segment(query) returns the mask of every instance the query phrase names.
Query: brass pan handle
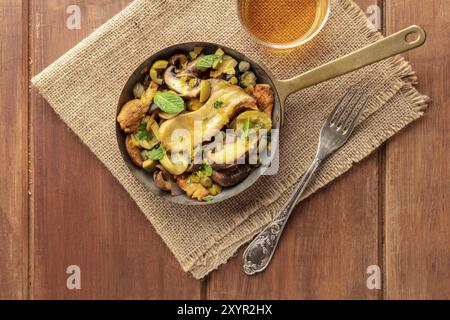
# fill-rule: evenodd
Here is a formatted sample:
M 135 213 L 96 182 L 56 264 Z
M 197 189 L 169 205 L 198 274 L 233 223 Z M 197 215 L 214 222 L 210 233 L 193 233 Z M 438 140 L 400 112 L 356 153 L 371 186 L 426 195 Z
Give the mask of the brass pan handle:
M 351 72 L 382 60 L 413 49 L 422 46 L 426 40 L 426 33 L 424 29 L 419 26 L 414 25 L 385 38 L 363 48 L 320 66 L 292 79 L 286 80 L 281 80 L 277 81 L 277 86 L 281 101 L 284 102 L 289 95 L 300 90 Z M 408 38 L 414 34 L 417 36 L 413 41 Z

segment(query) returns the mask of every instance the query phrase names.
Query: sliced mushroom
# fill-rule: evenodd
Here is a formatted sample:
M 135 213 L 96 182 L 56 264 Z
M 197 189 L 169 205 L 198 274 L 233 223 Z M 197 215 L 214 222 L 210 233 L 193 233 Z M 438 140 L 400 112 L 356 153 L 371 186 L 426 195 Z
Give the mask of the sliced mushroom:
M 188 61 L 186 55 L 182 54 L 176 54 L 171 57 L 170 57 L 168 61 L 170 65 L 172 65 L 178 68 L 180 68 Z
M 212 168 L 216 171 L 223 172 L 221 171 L 233 170 L 237 169 L 238 165 L 237 161 L 236 163 L 223 163 L 219 164 L 217 163 L 213 163 L 211 164 Z
M 157 171 L 155 171 L 153 177 L 155 184 L 158 188 L 164 191 L 171 191 L 172 187 L 172 183 L 171 181 L 163 171 L 159 170 Z
M 172 56 L 169 60 L 170 67 L 166 71 L 164 75 L 164 80 L 168 88 L 175 91 L 181 95 L 188 98 L 197 98 L 200 94 L 200 87 L 201 81 L 199 77 L 202 71 L 197 68 L 197 62 L 205 55 L 200 54 L 197 58 L 189 63 L 186 67 L 182 69 L 178 69 L 177 67 L 181 67 L 185 62 L 186 56 L 180 54 Z
M 131 159 L 134 164 L 142 168 L 143 164 L 143 160 L 141 156 L 141 151 L 136 145 L 133 141 L 133 139 L 132 135 L 128 135 L 126 138 L 125 145 L 127 152 Z
M 246 179 L 249 175 L 252 169 L 249 165 L 242 165 L 244 166 L 239 166 L 236 170 L 232 170 L 220 172 L 214 170 L 212 176 L 213 181 L 222 187 L 231 187 L 236 185 L 240 183 Z
M 164 75 L 164 79 L 165 83 L 169 89 L 173 90 L 183 96 L 189 98 L 195 98 L 199 96 L 200 92 L 200 85 L 201 81 L 193 75 L 184 73 L 178 75 L 176 67 L 172 65 L 166 71 Z M 191 84 L 193 79 L 194 85 Z

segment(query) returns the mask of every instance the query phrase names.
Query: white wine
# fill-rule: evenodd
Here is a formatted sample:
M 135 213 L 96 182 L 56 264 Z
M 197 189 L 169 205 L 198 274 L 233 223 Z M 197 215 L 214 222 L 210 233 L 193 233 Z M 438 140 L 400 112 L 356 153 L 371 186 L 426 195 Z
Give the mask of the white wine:
M 307 38 L 319 29 L 327 15 L 328 9 L 328 0 L 239 0 L 238 3 L 239 14 L 244 25 L 251 34 L 263 42 L 275 44 L 285 44 L 300 41 Z

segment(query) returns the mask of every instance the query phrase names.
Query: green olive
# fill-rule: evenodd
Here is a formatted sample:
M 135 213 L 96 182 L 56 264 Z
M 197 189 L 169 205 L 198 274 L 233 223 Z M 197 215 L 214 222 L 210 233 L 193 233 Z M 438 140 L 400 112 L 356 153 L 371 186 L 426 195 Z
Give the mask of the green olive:
M 190 88 L 191 87 L 195 87 L 197 84 L 198 83 L 198 79 L 196 78 L 191 78 L 188 83 L 189 83 Z
M 160 71 L 166 69 L 167 69 L 169 62 L 165 60 L 157 60 L 152 66 L 150 70 L 150 76 L 151 78 L 156 84 L 161 85 L 163 84 L 163 80 L 160 76 Z
M 240 78 L 240 82 L 241 86 L 245 87 L 245 88 L 256 85 L 256 80 L 257 80 L 256 76 L 253 72 L 249 71 L 248 71 L 243 74 L 242 74 Z
M 150 76 L 152 80 L 153 81 L 159 85 L 162 85 L 163 83 L 163 79 L 159 77 L 158 71 L 155 69 L 151 69 L 150 72 Z
M 229 83 L 233 85 L 237 85 L 239 81 L 234 75 L 229 81 Z
M 212 179 L 209 177 L 202 177 L 201 179 L 200 177 L 200 182 L 204 187 L 208 188 L 212 187 L 213 183 Z
M 145 93 L 145 88 L 141 83 L 137 83 L 134 87 L 133 90 L 133 94 L 136 99 L 140 99 Z
M 166 69 L 167 69 L 168 65 L 168 61 L 164 60 L 160 60 L 156 61 L 152 66 L 151 69 L 161 70 Z
M 222 61 L 218 60 L 215 62 L 219 61 L 220 63 L 216 64 L 218 65 L 213 67 L 222 73 L 225 74 L 235 75 L 236 74 L 236 70 L 235 68 L 237 67 L 238 63 L 235 59 L 230 56 L 226 55 L 224 55 L 221 60 Z
M 242 73 L 249 71 L 251 67 L 250 63 L 246 61 L 243 61 L 239 63 L 239 71 Z

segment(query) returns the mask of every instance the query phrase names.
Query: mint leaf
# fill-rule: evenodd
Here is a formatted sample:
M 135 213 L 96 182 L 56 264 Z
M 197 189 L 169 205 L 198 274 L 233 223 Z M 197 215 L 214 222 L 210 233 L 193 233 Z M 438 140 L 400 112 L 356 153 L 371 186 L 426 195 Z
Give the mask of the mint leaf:
M 220 109 L 223 105 L 223 102 L 219 100 L 215 102 L 214 106 L 216 109 Z
M 162 159 L 165 156 L 166 152 L 164 148 L 160 145 L 160 146 L 150 151 L 147 151 L 145 154 L 146 158 L 151 160 L 158 161 Z
M 152 137 L 151 133 L 146 130 L 141 130 L 143 131 L 138 131 L 135 136 L 137 140 L 143 140 L 148 141 L 152 139 Z
M 210 195 L 205 197 L 204 196 L 203 201 L 208 202 L 212 201 L 213 199 L 214 201 L 214 197 Z
M 207 55 L 200 58 L 196 65 L 197 69 L 204 71 L 208 69 L 213 67 L 214 63 L 218 60 L 222 59 L 223 58 L 219 55 L 213 54 L 211 55 Z
M 146 130 L 147 126 L 147 124 L 148 122 L 144 119 L 140 124 L 138 127 L 138 131 L 141 131 Z
M 135 137 L 138 140 L 143 140 L 147 141 L 151 140 L 153 136 L 147 129 L 147 120 L 146 122 L 145 120 L 141 122 L 136 132 Z
M 176 94 L 170 91 L 165 91 L 163 92 L 158 92 L 156 93 L 154 98 L 154 102 L 158 107 L 160 109 L 164 112 L 170 114 L 178 114 L 185 110 L 185 104 L 183 98 Z

